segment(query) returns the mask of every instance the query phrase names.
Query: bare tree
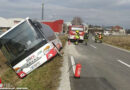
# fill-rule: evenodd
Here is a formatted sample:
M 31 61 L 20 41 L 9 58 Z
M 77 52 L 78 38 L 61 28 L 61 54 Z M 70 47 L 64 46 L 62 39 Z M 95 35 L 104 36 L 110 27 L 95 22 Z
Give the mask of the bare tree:
M 67 33 L 68 29 L 67 23 L 66 25 L 64 22 L 63 27 L 63 33 Z
M 82 25 L 83 21 L 80 17 L 77 16 L 76 18 L 75 16 L 71 22 L 73 25 Z

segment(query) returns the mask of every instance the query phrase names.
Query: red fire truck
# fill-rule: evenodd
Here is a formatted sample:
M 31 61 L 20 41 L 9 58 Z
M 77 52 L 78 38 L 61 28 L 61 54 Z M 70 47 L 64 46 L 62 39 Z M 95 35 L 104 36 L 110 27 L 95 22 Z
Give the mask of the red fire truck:
M 83 25 L 71 25 L 73 26 L 69 26 L 69 34 L 68 39 L 71 40 L 75 40 L 75 36 L 77 29 L 79 32 L 80 36 L 80 40 L 83 41 L 84 39 L 85 29 Z

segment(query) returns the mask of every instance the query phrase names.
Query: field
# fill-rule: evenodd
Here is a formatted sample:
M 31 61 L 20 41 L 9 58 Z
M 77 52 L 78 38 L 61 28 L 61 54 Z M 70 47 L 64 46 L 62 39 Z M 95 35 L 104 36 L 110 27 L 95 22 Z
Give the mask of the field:
M 58 56 L 58 55 L 48 62 L 38 68 L 31 73 L 26 77 L 23 79 L 19 79 L 15 72 L 9 67 L 7 66 L 5 62 L 6 62 L 6 61 L 3 55 L 0 52 L 0 76 L 2 79 L 2 83 L 7 84 L 10 88 L 11 86 L 14 87 L 26 87 L 30 89 L 28 90 L 56 90 L 59 84 L 59 78 L 61 74 L 60 68 L 62 65 L 63 58 L 60 56 Z M 67 37 L 65 36 L 60 36 L 60 38 L 62 42 L 63 46 L 64 46 L 67 39 Z M 61 52 L 63 52 L 62 49 Z
M 104 42 L 109 44 L 117 46 L 121 48 L 123 48 L 129 50 L 130 50 L 130 35 L 125 35 L 127 36 L 108 36 L 104 37 Z

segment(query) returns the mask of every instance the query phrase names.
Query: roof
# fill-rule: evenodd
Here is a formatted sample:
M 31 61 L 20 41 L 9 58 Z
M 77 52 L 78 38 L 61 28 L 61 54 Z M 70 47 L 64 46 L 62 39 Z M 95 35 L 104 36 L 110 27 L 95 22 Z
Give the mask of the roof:
M 14 21 L 22 21 L 24 19 L 20 18 L 14 18 L 6 19 L 2 17 L 0 17 L 0 27 L 11 27 L 15 25 Z
M 116 30 L 123 29 L 123 27 L 116 25 L 118 26 L 113 26 L 113 29 Z
M 23 19 L 22 21 L 19 21 L 21 22 L 17 24 L 12 26 L 9 30 L 5 32 L 0 35 L 0 38 L 7 34 L 8 33 L 13 29 L 22 23 L 26 20 L 30 19 L 29 18 L 25 18 L 27 19 Z

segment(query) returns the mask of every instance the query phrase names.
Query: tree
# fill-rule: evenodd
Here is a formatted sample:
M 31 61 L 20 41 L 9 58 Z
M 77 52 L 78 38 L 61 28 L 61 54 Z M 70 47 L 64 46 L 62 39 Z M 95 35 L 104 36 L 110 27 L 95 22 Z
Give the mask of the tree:
M 83 21 L 80 17 L 77 16 L 76 18 L 75 16 L 71 22 L 73 25 L 82 25 Z
M 64 22 L 63 27 L 63 33 L 67 33 L 68 29 L 67 23 L 66 25 Z

